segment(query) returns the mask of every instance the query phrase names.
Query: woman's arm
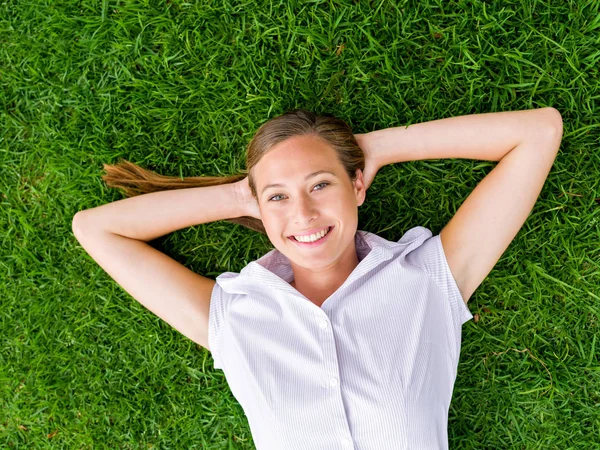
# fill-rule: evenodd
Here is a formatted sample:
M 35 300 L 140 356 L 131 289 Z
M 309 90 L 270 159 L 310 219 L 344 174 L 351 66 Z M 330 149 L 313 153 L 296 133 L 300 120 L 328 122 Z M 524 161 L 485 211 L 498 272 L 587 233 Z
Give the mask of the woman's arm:
M 197 274 L 143 241 L 149 241 L 168 233 L 192 225 L 248 215 L 253 211 L 247 207 L 246 196 L 239 188 L 244 186 L 244 181 L 230 184 L 156 192 L 121 200 L 77 213 L 72 222 L 73 233 L 86 252 L 126 291 L 140 303 L 187 337 L 210 350 L 208 340 L 208 330 L 210 303 L 215 281 Z
M 552 127 L 561 116 L 555 108 L 548 108 L 467 115 L 447 118 L 410 125 L 406 127 L 393 127 L 362 134 L 354 135 L 370 163 L 378 169 L 388 164 L 417 160 L 451 158 L 458 158 L 499 161 L 526 137 L 530 138 L 536 135 L 545 135 L 549 126 Z
M 365 155 L 371 162 L 372 167 L 393 162 L 439 158 L 472 158 L 499 161 L 496 167 L 478 184 L 445 227 L 439 233 L 444 255 L 465 303 L 488 274 L 519 231 L 532 210 L 557 155 L 561 140 L 563 127 L 561 114 L 554 108 L 463 116 L 419 124 L 405 128 L 394 128 L 368 133 L 365 142 L 368 147 Z
M 240 192 L 240 186 L 245 179 L 240 182 L 211 186 L 154 192 L 120 200 L 97 207 L 78 212 L 73 219 L 73 229 L 81 228 L 106 231 L 118 235 L 143 241 L 150 241 L 174 231 L 194 225 L 243 216 L 247 215 L 247 204 Z

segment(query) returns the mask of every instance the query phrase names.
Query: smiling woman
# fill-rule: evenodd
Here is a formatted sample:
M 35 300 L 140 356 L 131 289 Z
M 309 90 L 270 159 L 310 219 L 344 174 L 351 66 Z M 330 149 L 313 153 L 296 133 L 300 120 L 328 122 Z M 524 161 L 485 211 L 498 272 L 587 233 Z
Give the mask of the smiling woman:
M 227 177 L 162 177 L 128 162 L 106 167 L 105 182 L 133 197 L 78 213 L 72 227 L 83 247 L 127 292 L 189 338 L 211 350 L 215 368 L 223 369 L 232 392 L 245 411 L 257 449 L 292 449 L 351 448 L 386 448 L 397 443 L 403 448 L 447 448 L 447 418 L 460 352 L 462 325 L 473 317 L 466 305 L 470 293 L 486 274 L 524 221 L 552 164 L 562 131 L 554 109 L 467 116 L 358 135 L 361 146 L 344 120 L 303 110 L 291 111 L 262 124 L 248 146 L 247 171 Z M 414 147 L 413 159 L 424 159 L 429 155 L 469 155 L 482 148 L 502 161 L 475 190 L 440 236 L 421 226 L 411 228 L 396 242 L 357 229 L 359 208 L 379 167 L 403 158 Z M 266 234 L 275 248 L 238 272 L 225 272 L 213 280 L 198 275 L 143 242 L 185 227 L 224 219 Z M 518 197 L 516 213 L 499 221 L 496 207 L 503 201 L 508 211 Z M 470 273 L 463 270 L 473 260 L 481 262 Z M 203 204 L 203 209 L 190 209 L 189 204 Z

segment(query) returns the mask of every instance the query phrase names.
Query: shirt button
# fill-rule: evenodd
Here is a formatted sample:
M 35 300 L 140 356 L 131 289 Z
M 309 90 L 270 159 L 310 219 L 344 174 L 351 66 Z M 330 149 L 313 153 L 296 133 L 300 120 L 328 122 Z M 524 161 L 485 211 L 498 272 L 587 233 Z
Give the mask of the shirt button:
M 342 440 L 342 444 L 346 447 L 350 447 L 351 445 L 351 441 L 347 438 L 343 438 Z
M 337 378 L 333 377 L 331 377 L 330 380 L 330 386 L 333 387 L 337 386 L 338 381 Z
M 324 330 L 325 329 L 326 329 L 328 325 L 326 320 L 324 319 L 322 320 L 321 320 L 319 324 L 320 328 Z

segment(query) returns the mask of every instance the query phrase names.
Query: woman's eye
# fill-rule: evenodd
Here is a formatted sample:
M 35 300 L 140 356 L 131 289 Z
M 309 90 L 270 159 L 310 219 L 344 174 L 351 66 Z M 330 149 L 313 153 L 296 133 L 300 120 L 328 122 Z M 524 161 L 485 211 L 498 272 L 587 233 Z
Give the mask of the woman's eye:
M 317 189 L 318 190 L 323 190 L 325 186 L 329 185 L 329 183 L 327 182 L 322 182 L 316 185 L 315 184 L 315 188 L 318 186 L 325 185 L 321 188 Z M 275 195 L 270 198 L 269 197 L 269 201 L 273 201 L 278 202 L 281 200 L 272 200 L 277 197 L 282 197 L 282 195 L 278 195 L 280 194 L 276 195 Z

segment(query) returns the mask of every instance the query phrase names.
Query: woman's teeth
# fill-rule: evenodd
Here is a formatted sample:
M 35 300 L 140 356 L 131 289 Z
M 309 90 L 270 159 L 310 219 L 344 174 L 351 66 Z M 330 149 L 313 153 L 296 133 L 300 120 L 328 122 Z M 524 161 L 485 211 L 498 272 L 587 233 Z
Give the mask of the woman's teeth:
M 328 228 L 316 234 L 312 234 L 309 236 L 294 236 L 295 239 L 300 242 L 312 242 L 316 241 L 320 239 L 327 234 L 330 230 L 330 228 Z

